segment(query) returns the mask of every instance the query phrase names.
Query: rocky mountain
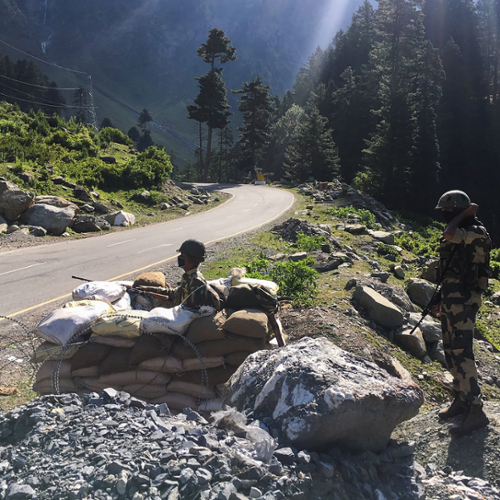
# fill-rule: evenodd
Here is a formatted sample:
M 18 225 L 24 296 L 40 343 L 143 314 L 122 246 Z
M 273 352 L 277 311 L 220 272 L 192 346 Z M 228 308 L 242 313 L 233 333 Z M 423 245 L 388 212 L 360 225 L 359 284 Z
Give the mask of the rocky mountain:
M 334 6 L 330 0 L 318 0 L 312 3 L 290 0 L 277 2 L 232 0 L 186 0 L 182 2 L 151 0 L 117 0 L 80 2 L 75 0 L 0 0 L 0 39 L 45 60 L 89 73 L 93 78 L 98 117 L 109 116 L 115 124 L 125 129 L 135 124 L 137 111 L 145 107 L 151 110 L 155 120 L 166 125 L 171 142 L 183 143 L 182 138 L 193 136 L 197 128 L 186 119 L 185 105 L 198 93 L 195 77 L 204 73 L 207 69 L 196 54 L 196 50 L 206 39 L 209 29 L 216 27 L 223 29 L 237 48 L 237 61 L 226 66 L 225 73 L 228 89 L 236 89 L 257 74 L 279 95 L 291 87 L 296 73 L 317 45 L 326 46 L 339 28 L 345 27 L 362 1 L 336 2 Z M 75 80 L 86 87 L 88 83 L 86 76 L 42 65 L 61 86 Z M 0 43 L 0 51 L 17 58 L 20 54 L 7 45 Z M 193 145 L 184 143 L 184 147 L 189 149 Z

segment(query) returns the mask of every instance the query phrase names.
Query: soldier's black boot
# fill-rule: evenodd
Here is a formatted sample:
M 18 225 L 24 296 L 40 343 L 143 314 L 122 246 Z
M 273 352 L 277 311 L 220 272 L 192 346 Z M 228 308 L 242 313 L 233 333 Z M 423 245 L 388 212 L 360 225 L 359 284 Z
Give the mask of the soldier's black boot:
M 489 420 L 484 412 L 481 404 L 474 404 L 476 405 L 471 405 L 464 417 L 459 423 L 450 428 L 449 432 L 453 435 L 460 436 L 468 434 L 478 429 L 485 427 L 489 424 Z
M 446 409 L 439 412 L 438 414 L 439 418 L 443 420 L 447 420 L 455 417 L 459 415 L 465 414 L 469 406 L 466 402 L 462 401 L 458 395 L 456 395 L 454 400 L 450 406 Z

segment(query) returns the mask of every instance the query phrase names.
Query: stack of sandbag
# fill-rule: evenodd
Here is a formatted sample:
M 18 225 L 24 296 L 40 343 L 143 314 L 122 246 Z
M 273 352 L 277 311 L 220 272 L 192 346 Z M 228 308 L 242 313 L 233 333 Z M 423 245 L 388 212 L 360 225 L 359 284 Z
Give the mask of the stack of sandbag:
M 67 335 L 59 343 L 40 333 L 41 323 L 36 331 L 46 340 L 35 352 L 34 361 L 43 363 L 38 372 L 34 390 L 42 394 L 58 392 L 73 392 L 82 393 L 101 390 L 108 387 L 128 392 L 134 397 L 154 403 L 166 403 L 171 409 L 180 410 L 186 407 L 202 410 L 216 410 L 221 408 L 220 386 L 226 382 L 248 355 L 258 350 L 269 347 L 270 333 L 267 314 L 261 310 L 253 309 L 229 310 L 216 313 L 210 308 L 202 308 L 197 312 L 179 306 L 171 309 L 157 308 L 150 311 L 129 310 L 114 312 L 107 311 L 95 318 L 87 327 L 87 341 L 78 336 L 79 343 L 70 342 L 75 336 Z

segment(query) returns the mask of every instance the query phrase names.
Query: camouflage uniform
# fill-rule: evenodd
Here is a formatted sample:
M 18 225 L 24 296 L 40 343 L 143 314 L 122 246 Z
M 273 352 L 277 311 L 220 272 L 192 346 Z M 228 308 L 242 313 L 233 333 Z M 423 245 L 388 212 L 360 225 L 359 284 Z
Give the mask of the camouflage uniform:
M 473 338 L 476 315 L 481 304 L 481 296 L 488 286 L 489 264 L 489 254 L 491 246 L 491 240 L 486 228 L 476 223 L 457 229 L 451 240 L 442 239 L 440 245 L 440 274 L 445 273 L 442 280 L 441 298 L 441 319 L 444 349 L 448 367 L 453 377 L 453 386 L 455 393 L 465 402 L 473 404 L 481 404 L 481 396 L 473 350 Z
M 182 304 L 190 308 L 198 308 L 204 305 L 212 306 L 219 311 L 221 307 L 220 300 L 217 294 L 207 283 L 201 272 L 196 268 L 183 274 L 181 281 L 180 286 L 170 292 L 172 306 L 176 306 Z

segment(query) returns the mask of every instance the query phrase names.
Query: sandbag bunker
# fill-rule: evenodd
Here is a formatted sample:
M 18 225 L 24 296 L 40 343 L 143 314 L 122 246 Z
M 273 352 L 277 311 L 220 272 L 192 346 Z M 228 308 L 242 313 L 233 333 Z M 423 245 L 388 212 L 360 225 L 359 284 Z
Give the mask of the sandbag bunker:
M 34 353 L 33 362 L 39 366 L 33 390 L 41 394 L 99 392 L 108 387 L 127 392 L 139 399 L 156 404 L 165 403 L 173 410 L 181 410 L 187 407 L 203 411 L 221 410 L 223 385 L 250 354 L 263 349 L 271 349 L 276 345 L 267 312 L 239 304 L 238 309 L 226 309 L 218 312 L 208 306 L 195 310 L 179 306 L 171 308 L 158 307 L 149 311 L 131 309 L 130 297 L 122 283 L 104 282 L 89 282 L 73 290 L 73 301 L 54 311 L 38 324 L 35 333 L 43 340 Z

